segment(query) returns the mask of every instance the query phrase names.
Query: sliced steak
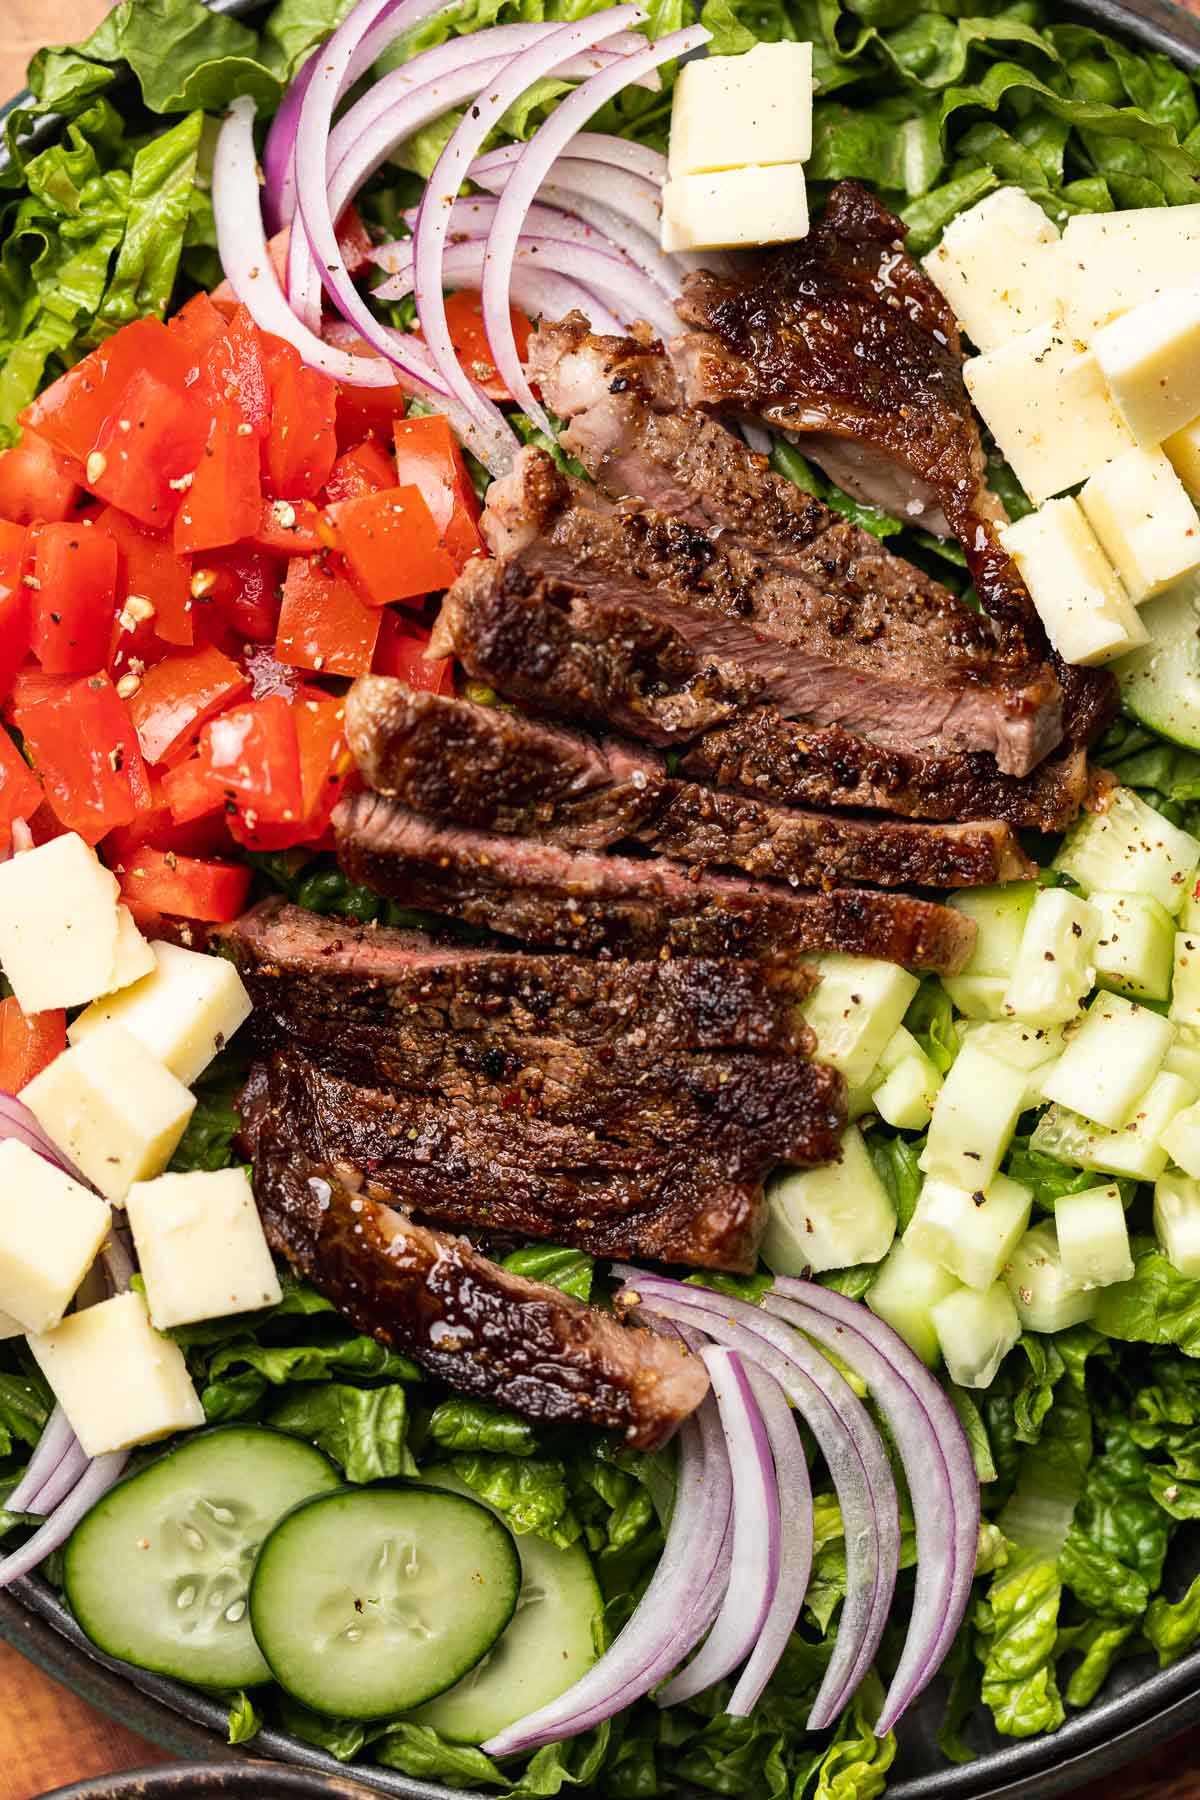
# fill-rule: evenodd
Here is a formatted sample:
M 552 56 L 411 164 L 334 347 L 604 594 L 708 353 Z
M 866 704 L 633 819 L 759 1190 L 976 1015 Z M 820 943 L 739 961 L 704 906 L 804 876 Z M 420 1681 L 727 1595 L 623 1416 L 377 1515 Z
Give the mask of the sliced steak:
M 1078 815 L 1093 778 L 1083 749 L 1060 750 L 1023 779 L 999 774 L 992 759 L 982 753 L 925 756 L 887 750 L 844 730 L 783 719 L 773 707 L 746 710 L 730 723 L 703 734 L 684 750 L 679 766 L 682 773 L 716 785 L 804 805 L 880 809 L 909 818 L 939 821 L 990 818 L 1045 832 L 1064 831 Z
M 604 849 L 628 837 L 677 860 L 709 867 L 727 867 L 800 886 L 831 886 L 841 882 L 948 887 L 982 885 L 1032 874 L 1009 827 L 998 823 L 923 825 L 797 811 L 667 776 L 663 761 L 611 737 L 601 743 L 500 708 L 410 690 L 399 680 L 370 676 L 357 681 L 347 700 L 348 736 L 369 785 L 424 814 L 573 849 Z
M 270 1088 L 294 1141 L 343 1180 L 358 1180 L 367 1195 L 432 1221 L 570 1244 L 598 1255 L 641 1257 L 696 1266 L 746 1271 L 753 1269 L 767 1213 L 761 1176 L 747 1169 L 742 1145 L 698 1145 L 687 1130 L 665 1130 L 659 1144 L 622 1143 L 585 1128 L 408 1094 L 339 1077 L 293 1050 L 270 1058 Z M 835 1159 L 846 1113 L 841 1077 L 820 1065 L 796 1062 L 812 1079 L 812 1159 Z
M 790 539 L 741 536 L 733 527 L 708 531 L 669 512 L 631 502 L 609 509 L 590 504 L 590 494 L 553 473 L 545 452 L 530 450 L 494 490 L 484 522 L 493 544 L 529 541 L 506 558 L 506 568 L 554 584 L 617 616 L 612 629 L 623 630 L 630 610 L 646 627 L 670 627 L 701 667 L 720 670 L 722 698 L 734 703 L 761 696 L 789 715 L 845 725 L 899 748 L 986 749 L 1017 774 L 1032 766 L 1061 736 L 1059 686 L 1045 665 L 1014 667 L 998 661 L 992 625 L 923 573 L 887 553 L 877 540 L 793 489 L 816 510 L 806 534 L 797 515 Z
M 904 249 L 905 226 L 865 188 L 848 180 L 832 190 L 824 214 L 803 241 L 744 260 L 732 274 L 696 273 L 688 278 L 678 311 L 693 331 L 671 346 L 691 404 L 730 411 L 802 438 L 806 449 L 846 491 L 958 538 L 985 610 L 1001 629 L 1007 656 L 1016 664 L 1047 658 L 1046 640 L 1027 589 L 997 534 L 1005 512 L 985 483 L 985 461 L 962 375 L 961 345 L 953 312 L 923 269 Z M 1116 684 L 1106 671 L 1069 669 L 1051 657 L 1065 692 L 1065 725 L 1072 742 L 1089 742 L 1116 710 Z M 1001 761 L 1006 772 L 1024 772 L 1011 761 Z
M 649 1451 L 661 1445 L 704 1396 L 708 1385 L 703 1366 L 677 1341 L 618 1324 L 614 1318 L 545 1285 L 515 1275 L 479 1254 L 466 1239 L 420 1226 L 344 1180 L 298 1145 L 286 1108 L 286 1088 L 260 1067 L 252 1086 L 260 1091 L 246 1106 L 254 1121 L 256 1197 L 270 1243 L 358 1329 L 410 1356 L 450 1386 L 547 1423 L 573 1422 L 618 1432 L 633 1447 Z
M 445 824 L 419 816 L 382 797 L 364 791 L 342 802 L 335 817 L 339 857 L 350 878 L 409 904 L 496 929 L 525 941 L 583 952 L 606 950 L 637 957 L 672 954 L 776 956 L 798 951 L 841 950 L 949 972 L 962 967 L 972 948 L 973 930 L 963 915 L 927 901 L 855 888 L 810 893 L 714 874 L 695 874 L 667 859 L 579 853 Z

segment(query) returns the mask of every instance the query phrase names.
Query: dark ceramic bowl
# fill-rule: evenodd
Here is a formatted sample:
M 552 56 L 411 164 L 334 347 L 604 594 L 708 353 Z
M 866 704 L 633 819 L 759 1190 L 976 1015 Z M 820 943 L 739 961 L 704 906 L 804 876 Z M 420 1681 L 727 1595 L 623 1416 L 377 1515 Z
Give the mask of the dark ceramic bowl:
M 183 1685 L 106 1659 L 86 1640 L 52 1589 L 33 1576 L 0 1593 L 0 1635 L 100 1710 L 178 1755 L 210 1764 L 205 1768 L 159 1771 L 63 1789 L 48 1800 L 179 1800 L 240 1793 L 270 1800 L 276 1795 L 349 1796 L 369 1790 L 404 1800 L 495 1800 L 495 1796 L 471 1796 L 367 1764 L 353 1766 L 353 1783 L 329 1755 L 272 1728 L 255 1737 L 251 1754 L 294 1767 L 272 1771 L 260 1763 L 247 1767 L 248 1751 L 226 1749 L 226 1713 L 218 1703 Z M 947 1764 L 936 1743 L 945 1695 L 937 1683 L 904 1721 L 887 1800 L 1017 1800 L 1044 1800 L 1105 1777 L 1200 1721 L 1200 1648 L 1160 1673 L 1149 1656 L 1136 1657 L 1116 1667 L 1096 1701 L 1053 1734 L 1019 1743 L 999 1738 L 982 1716 L 968 1726 L 977 1758 L 964 1766 Z M 1137 45 L 1166 53 L 1190 71 L 1200 67 L 1200 20 L 1167 0 L 1061 0 L 1064 15 L 1108 29 Z M 1179 1538 L 1169 1587 L 1179 1593 L 1200 1570 L 1200 1535 Z M 208 0 L 216 11 L 251 15 L 262 0 Z M 41 128 L 47 138 L 55 127 L 50 119 Z

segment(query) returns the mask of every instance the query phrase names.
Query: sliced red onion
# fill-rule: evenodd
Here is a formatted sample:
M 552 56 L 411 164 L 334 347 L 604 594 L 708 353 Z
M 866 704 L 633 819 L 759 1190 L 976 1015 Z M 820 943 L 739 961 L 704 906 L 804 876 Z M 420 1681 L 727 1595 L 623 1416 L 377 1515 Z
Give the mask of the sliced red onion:
M 685 1701 L 714 1685 L 748 1658 L 768 1615 L 780 1572 L 780 1510 L 777 1478 L 766 1429 L 744 1364 L 736 1351 L 709 1347 L 699 1352 L 708 1369 L 720 1416 L 731 1466 L 739 1473 L 734 1485 L 730 1575 L 725 1598 L 711 1630 L 697 1656 L 654 1696 L 661 1707 Z
M 772 1374 L 812 1429 L 833 1481 L 844 1523 L 847 1564 L 847 1588 L 835 1648 L 808 1720 L 809 1729 L 821 1729 L 835 1718 L 869 1669 L 885 1627 L 898 1573 L 900 1541 L 898 1496 L 886 1451 L 866 1410 L 838 1371 L 796 1331 L 756 1307 L 692 1285 L 618 1266 L 613 1273 L 629 1283 L 629 1297 L 649 1310 L 700 1328 L 716 1341 L 738 1350 Z
M 657 217 L 662 207 L 656 189 L 636 177 L 615 169 L 599 170 L 593 165 L 560 157 L 539 190 L 539 199 L 585 222 L 621 248 L 634 264 L 653 278 L 668 296 L 679 294 L 686 263 L 679 255 L 668 255 L 659 250 Z M 510 171 L 502 169 L 483 176 L 477 183 L 497 196 L 504 190 Z M 641 193 L 641 204 L 636 193 L 623 192 L 620 186 L 623 182 Z M 573 171 L 583 171 L 577 178 Z
M 526 215 L 557 158 L 593 115 L 623 88 L 633 76 L 692 50 L 711 39 L 711 33 L 703 26 L 692 26 L 658 40 L 612 69 L 600 72 L 564 98 L 527 144 L 504 187 L 488 239 L 488 257 L 482 285 L 482 311 L 492 356 L 502 381 L 522 408 L 542 429 L 550 431 L 549 420 L 526 379 L 515 342 L 508 299 L 508 283 Z M 674 332 L 675 315 L 667 308 L 667 334 Z M 472 150 L 476 154 L 484 139 L 475 136 Z M 418 251 L 418 279 L 422 270 Z M 650 323 L 661 333 L 661 324 Z
M 90 1459 L 72 1433 L 71 1441 L 61 1459 L 24 1510 L 47 1517 L 71 1494 L 89 1466 Z
M 917 1542 L 916 1585 L 906 1644 L 878 1721 L 878 1732 L 888 1731 L 941 1666 L 965 1614 L 975 1570 L 980 1512 L 979 1487 L 971 1451 L 961 1424 L 941 1385 L 899 1335 L 867 1309 L 816 1283 L 780 1277 L 765 1304 L 839 1357 L 868 1384 L 899 1450 L 912 1499 Z
M 720 1595 L 714 1597 L 713 1572 L 721 1565 L 730 1516 L 733 1480 L 715 1405 L 710 1398 L 680 1430 L 676 1503 L 657 1568 L 636 1611 L 606 1653 L 568 1692 L 494 1736 L 482 1746 L 487 1754 L 500 1757 L 522 1753 L 554 1740 L 576 1735 L 611 1716 L 646 1693 L 693 1648 L 708 1627 Z
M 291 222 L 295 212 L 296 194 L 294 153 L 296 133 L 300 112 L 321 51 L 319 46 L 306 60 L 291 81 L 269 128 L 262 159 L 264 215 L 267 233 L 273 236 Z
M 615 239 L 568 209 L 556 205 L 534 203 L 526 216 L 527 233 L 592 248 L 633 267 L 631 258 Z M 485 194 L 458 199 L 450 210 L 450 243 L 462 240 L 486 240 L 499 204 L 497 196 Z M 400 239 L 369 252 L 369 259 L 386 268 L 394 268 L 412 261 L 412 240 Z M 413 207 L 401 215 L 410 227 L 414 226 L 420 208 Z
M 532 85 L 569 57 L 585 52 L 617 31 L 644 20 L 647 14 L 637 5 L 625 4 L 555 30 L 537 46 L 518 55 L 463 116 L 442 152 L 423 194 L 414 240 L 415 297 L 422 333 L 441 381 L 477 422 L 488 449 L 482 458 L 495 475 L 510 468 L 519 442 L 502 415 L 462 369 L 450 337 L 445 310 L 442 271 L 451 208 L 471 163 L 503 113 Z M 584 83 L 569 99 L 587 91 L 596 80 L 612 80 L 617 92 L 641 69 L 636 56 L 622 59 L 622 66 Z M 503 306 L 504 326 L 512 339 L 508 299 Z M 504 268 L 505 292 L 514 259 L 509 255 Z M 490 345 L 502 378 L 506 378 L 494 343 Z M 305 204 L 305 188 L 301 180 L 301 206 Z M 485 326 L 488 317 L 485 276 Z M 515 399 L 519 390 L 506 382 Z M 321 256 L 322 245 L 313 244 Z
M 128 1460 L 127 1452 L 117 1452 L 93 1459 L 68 1496 L 25 1543 L 0 1561 L 0 1589 L 29 1573 L 67 1540 L 79 1522 L 119 1477 Z
M 657 185 L 661 189 L 667 178 L 668 167 L 665 155 L 639 144 L 613 135 L 580 130 L 572 137 L 570 155 L 574 157 L 623 169 Z M 508 165 L 518 160 L 525 146 L 521 144 L 510 144 L 496 148 L 479 159 L 479 167 Z
M 592 289 L 558 272 L 553 252 L 514 266 L 510 286 L 512 300 L 532 318 L 545 317 L 560 318 L 573 309 L 582 311 L 597 331 L 621 333 L 622 323 Z M 465 288 L 479 290 L 487 245 L 482 241 L 453 244 L 446 249 L 443 265 L 443 282 L 447 289 Z M 413 291 L 411 241 L 400 241 L 390 248 L 398 265 L 397 273 L 376 291 L 386 300 L 400 299 Z
M 62 1408 L 56 1405 L 34 1449 L 26 1471 L 4 1504 L 6 1509 L 15 1512 L 33 1511 L 38 1495 L 77 1441 Z
M 803 1447 L 792 1410 L 777 1380 L 751 1361 L 745 1366 L 768 1438 L 778 1480 L 782 1555 L 780 1572 L 769 1609 L 751 1654 L 744 1666 L 725 1710 L 732 1716 L 750 1716 L 782 1656 L 799 1619 L 811 1574 L 814 1545 L 811 1484 Z

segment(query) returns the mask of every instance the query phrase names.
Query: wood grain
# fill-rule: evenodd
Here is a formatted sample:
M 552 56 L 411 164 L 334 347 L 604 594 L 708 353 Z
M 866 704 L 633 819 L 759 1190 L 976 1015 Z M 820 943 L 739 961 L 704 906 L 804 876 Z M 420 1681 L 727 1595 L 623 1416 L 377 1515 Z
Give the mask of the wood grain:
M 0 0 L 0 103 L 24 87 L 25 68 L 34 51 L 43 45 L 77 41 L 93 29 L 108 9 L 109 0 Z

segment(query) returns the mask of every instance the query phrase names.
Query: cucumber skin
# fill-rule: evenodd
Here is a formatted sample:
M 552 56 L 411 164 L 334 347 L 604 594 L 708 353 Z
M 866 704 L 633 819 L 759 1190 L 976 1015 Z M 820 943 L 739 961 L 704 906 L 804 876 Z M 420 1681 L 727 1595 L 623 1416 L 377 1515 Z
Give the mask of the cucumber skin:
M 1114 663 L 1123 705 L 1142 725 L 1187 748 L 1200 748 L 1200 581 L 1194 576 L 1145 604 L 1139 613 L 1150 634 L 1150 642 Z
M 102 1652 L 139 1668 L 199 1687 L 219 1690 L 265 1685 L 273 1678 L 250 1633 L 247 1613 L 247 1633 L 252 1654 L 243 1663 L 199 1676 L 185 1644 L 177 1656 L 170 1652 L 152 1657 L 128 1634 L 128 1621 L 137 1610 L 128 1603 L 128 1590 L 121 1590 L 117 1622 L 127 1634 L 113 1633 L 96 1616 L 96 1607 L 84 1593 L 88 1575 L 79 1558 L 89 1556 L 89 1540 L 111 1515 L 114 1507 L 123 1508 L 130 1492 L 145 1484 L 160 1482 L 181 1460 L 194 1461 L 197 1450 L 207 1453 L 215 1443 L 250 1439 L 261 1448 L 269 1444 L 302 1454 L 311 1464 L 315 1477 L 319 1469 L 328 1479 L 327 1493 L 341 1488 L 342 1478 L 333 1462 L 307 1440 L 267 1425 L 231 1423 L 198 1432 L 112 1486 L 80 1522 L 64 1548 L 63 1575 L 65 1597 L 81 1629 Z M 277 1518 L 261 1533 L 264 1540 Z

